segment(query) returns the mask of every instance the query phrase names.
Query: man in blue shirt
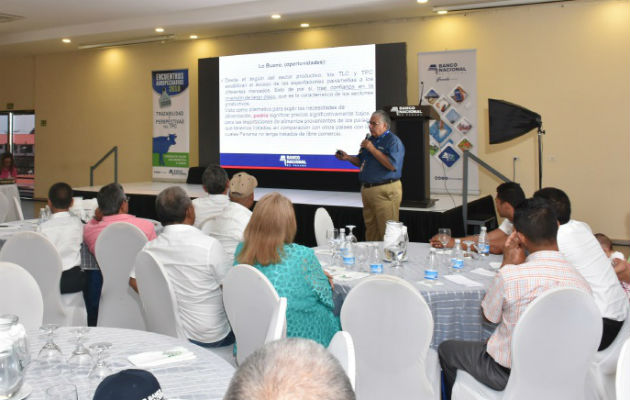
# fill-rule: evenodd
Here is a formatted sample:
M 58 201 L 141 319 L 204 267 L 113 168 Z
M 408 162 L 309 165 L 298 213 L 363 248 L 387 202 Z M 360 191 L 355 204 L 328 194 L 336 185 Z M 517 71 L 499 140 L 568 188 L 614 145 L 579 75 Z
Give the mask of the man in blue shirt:
M 361 143 L 358 156 L 352 156 L 341 150 L 336 153 L 336 157 L 341 160 L 347 161 L 360 168 L 359 179 L 362 185 L 361 191 L 364 208 L 363 213 L 366 229 L 366 241 L 382 241 L 384 236 L 386 221 L 390 220 L 399 221 L 399 209 L 402 197 L 402 186 L 400 180 L 405 150 L 401 140 L 394 134 L 390 130 L 391 121 L 387 113 L 381 110 L 376 110 L 372 115 L 369 122 L 370 137 L 365 139 Z

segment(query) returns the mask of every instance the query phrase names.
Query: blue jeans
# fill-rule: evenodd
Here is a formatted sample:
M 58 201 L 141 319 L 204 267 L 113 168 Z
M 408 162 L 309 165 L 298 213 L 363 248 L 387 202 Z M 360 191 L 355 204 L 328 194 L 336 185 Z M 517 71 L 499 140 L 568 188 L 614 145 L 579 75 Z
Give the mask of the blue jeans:
M 224 338 L 216 342 L 210 343 L 205 343 L 190 339 L 188 339 L 190 342 L 199 346 L 207 348 L 214 348 L 227 346 L 235 343 L 235 337 L 232 330 L 230 331 L 228 335 Z

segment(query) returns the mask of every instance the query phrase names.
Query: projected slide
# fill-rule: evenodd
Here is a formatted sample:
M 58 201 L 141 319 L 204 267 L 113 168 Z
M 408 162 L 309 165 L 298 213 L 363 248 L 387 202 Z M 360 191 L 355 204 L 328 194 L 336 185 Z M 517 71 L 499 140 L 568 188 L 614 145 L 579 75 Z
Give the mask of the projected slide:
M 376 105 L 375 74 L 375 45 L 344 47 L 219 57 L 219 125 L 220 163 L 224 168 L 273 169 L 283 169 L 317 171 L 359 171 L 349 163 L 338 161 L 334 156 L 336 149 L 342 149 L 351 154 L 357 154 L 359 144 L 368 132 L 368 120 Z

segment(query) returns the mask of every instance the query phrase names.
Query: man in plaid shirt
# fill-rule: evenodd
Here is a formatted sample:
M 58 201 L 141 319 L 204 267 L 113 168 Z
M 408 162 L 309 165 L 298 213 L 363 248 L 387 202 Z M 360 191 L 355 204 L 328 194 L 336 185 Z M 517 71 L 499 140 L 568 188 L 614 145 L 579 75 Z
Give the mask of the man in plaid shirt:
M 487 342 L 444 341 L 438 348 L 440 363 L 444 374 L 446 399 L 450 399 L 452 389 L 458 369 L 465 370 L 481 383 L 495 390 L 504 390 L 508 380 L 511 366 L 511 337 L 515 326 L 520 316 L 532 301 L 547 290 L 558 287 L 578 288 L 591 294 L 590 286 L 574 267 L 570 265 L 558 251 L 556 239 L 558 227 L 556 214 L 544 199 L 527 199 L 516 208 L 514 214 L 514 231 L 507 239 L 504 251 L 503 264 L 487 291 L 481 305 L 486 320 L 499 324 Z

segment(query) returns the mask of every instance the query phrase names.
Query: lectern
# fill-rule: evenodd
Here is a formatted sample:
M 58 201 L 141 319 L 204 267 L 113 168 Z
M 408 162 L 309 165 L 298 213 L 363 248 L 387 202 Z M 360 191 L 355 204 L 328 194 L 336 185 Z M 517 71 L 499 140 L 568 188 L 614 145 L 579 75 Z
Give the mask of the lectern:
M 405 147 L 405 155 L 401 180 L 403 187 L 403 196 L 401 206 L 408 207 L 429 208 L 436 202 L 430 198 L 429 163 L 429 119 L 439 119 L 435 110 L 430 106 L 404 105 L 383 107 L 385 111 L 389 113 L 392 123 L 392 130 L 401 140 Z

